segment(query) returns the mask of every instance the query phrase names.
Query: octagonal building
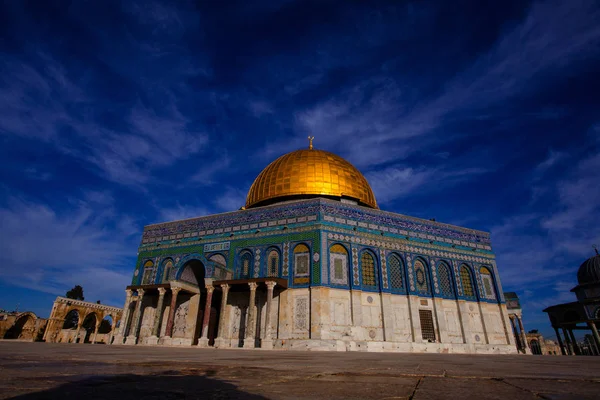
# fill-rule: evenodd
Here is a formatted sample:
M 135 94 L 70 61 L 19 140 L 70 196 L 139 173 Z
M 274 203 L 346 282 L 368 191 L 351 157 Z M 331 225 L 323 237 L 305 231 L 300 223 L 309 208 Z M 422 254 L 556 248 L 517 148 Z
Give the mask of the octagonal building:
M 245 207 L 237 211 L 145 226 L 131 285 L 127 287 L 122 322 L 113 344 L 309 350 L 402 352 L 516 353 L 489 233 L 379 210 L 374 194 L 365 177 L 349 162 L 331 152 L 308 147 L 280 156 L 260 173 L 249 190 Z

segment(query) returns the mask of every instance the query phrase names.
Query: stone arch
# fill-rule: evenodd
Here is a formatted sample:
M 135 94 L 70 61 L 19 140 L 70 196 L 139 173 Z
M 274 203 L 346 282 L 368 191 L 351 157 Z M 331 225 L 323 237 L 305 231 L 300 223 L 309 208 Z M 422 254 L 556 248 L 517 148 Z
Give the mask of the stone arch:
M 81 326 L 85 332 L 83 336 L 79 338 L 79 341 L 85 343 L 89 343 L 92 341 L 96 326 L 101 320 L 100 316 L 94 311 L 92 311 L 87 313 L 83 319 Z
M 175 267 L 176 271 L 174 275 L 174 280 L 179 280 L 187 264 L 191 261 L 198 261 L 202 264 L 204 272 L 204 278 L 213 278 L 214 262 L 207 260 L 205 256 L 201 254 L 197 253 L 192 253 L 181 258 L 177 263 Z
M 529 343 L 529 344 L 532 354 L 537 355 L 541 355 L 542 353 L 541 346 L 538 340 L 536 339 L 531 339 Z
M 182 281 L 196 285 L 201 288 L 205 287 L 204 281 L 207 276 L 206 265 L 200 259 L 191 258 L 184 263 L 177 271 L 176 280 Z
M 17 316 L 14 323 L 8 330 L 4 335 L 4 339 L 16 339 L 35 340 L 36 335 L 36 331 L 35 327 L 36 325 L 37 317 L 34 313 L 30 312 L 24 312 Z
M 63 325 L 61 329 L 76 329 L 80 322 L 82 322 L 81 318 L 83 314 L 79 308 L 75 307 L 71 307 L 65 312 Z
M 208 260 L 214 262 L 219 265 L 223 267 L 226 267 L 227 263 L 226 258 L 223 254 L 219 253 L 212 253 L 208 259 Z

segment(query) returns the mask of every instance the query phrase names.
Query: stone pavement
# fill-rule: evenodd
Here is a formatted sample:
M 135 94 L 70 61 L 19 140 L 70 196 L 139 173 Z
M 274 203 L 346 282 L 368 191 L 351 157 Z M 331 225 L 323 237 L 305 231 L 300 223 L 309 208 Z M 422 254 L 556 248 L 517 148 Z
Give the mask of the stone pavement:
M 28 343 L 1 341 L 0 346 L 0 399 L 106 399 L 313 399 L 435 399 L 446 398 L 463 400 L 470 399 L 600 399 L 600 357 L 517 356 L 497 355 L 402 354 L 277 351 L 115 346 L 80 344 Z

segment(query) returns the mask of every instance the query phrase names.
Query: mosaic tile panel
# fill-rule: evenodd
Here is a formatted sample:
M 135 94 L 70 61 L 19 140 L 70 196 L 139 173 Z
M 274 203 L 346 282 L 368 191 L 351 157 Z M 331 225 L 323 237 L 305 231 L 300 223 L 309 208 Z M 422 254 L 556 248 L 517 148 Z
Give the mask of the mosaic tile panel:
M 359 274 L 358 252 L 358 248 L 352 247 L 352 259 L 353 281 L 353 286 L 357 287 L 360 285 Z
M 283 246 L 283 261 L 282 276 L 286 278 L 289 274 L 289 260 L 290 248 L 290 244 L 289 242 L 285 242 Z
M 383 287 L 384 289 L 388 289 L 388 278 L 387 261 L 385 255 L 384 249 L 380 249 L 381 271 L 382 269 L 382 281 Z

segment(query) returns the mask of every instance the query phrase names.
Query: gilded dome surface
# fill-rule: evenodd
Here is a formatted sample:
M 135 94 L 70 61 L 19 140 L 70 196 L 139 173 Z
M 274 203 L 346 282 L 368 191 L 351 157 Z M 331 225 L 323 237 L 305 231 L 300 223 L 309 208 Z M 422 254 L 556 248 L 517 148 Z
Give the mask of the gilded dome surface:
M 351 163 L 336 155 L 326 151 L 315 149 L 311 148 L 298 150 L 288 153 L 278 158 L 270 164 L 260 173 L 251 186 L 247 196 L 246 207 L 260 206 L 289 198 L 298 198 L 316 196 L 324 196 L 337 198 L 348 197 L 362 205 L 374 208 L 378 208 L 374 194 L 365 177 Z

